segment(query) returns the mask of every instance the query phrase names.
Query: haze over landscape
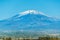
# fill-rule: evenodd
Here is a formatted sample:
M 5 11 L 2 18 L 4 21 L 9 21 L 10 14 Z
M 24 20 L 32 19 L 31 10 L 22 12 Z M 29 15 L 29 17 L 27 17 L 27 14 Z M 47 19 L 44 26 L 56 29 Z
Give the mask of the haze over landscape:
M 16 35 L 16 37 L 19 37 L 17 35 L 20 35 L 21 37 L 23 31 L 24 35 L 28 36 L 28 34 L 29 36 L 31 31 L 32 35 L 34 35 L 34 34 L 38 36 L 39 35 L 42 33 L 45 34 L 57 34 L 55 35 L 60 34 L 60 27 L 59 23 L 60 25 L 60 20 L 54 18 L 44 14 L 44 13 L 34 10 L 26 10 L 28 11 L 21 12 L 17 14 L 10 18 L 0 21 L 0 31 L 2 36 L 2 33 L 7 36 L 7 34 L 11 36 L 12 35 L 15 33 L 19 33 L 14 35 Z M 38 31 L 38 35 L 37 33 Z M 26 33 L 27 33 L 27 34 L 26 35 Z
M 0 0 L 0 40 L 60 40 L 60 0 Z

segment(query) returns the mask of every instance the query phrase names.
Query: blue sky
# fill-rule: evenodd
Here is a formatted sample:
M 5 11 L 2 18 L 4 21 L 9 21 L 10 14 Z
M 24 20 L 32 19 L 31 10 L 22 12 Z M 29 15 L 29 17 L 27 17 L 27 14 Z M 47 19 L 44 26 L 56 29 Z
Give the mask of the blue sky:
M 60 18 L 60 0 L 0 0 L 0 20 L 6 19 L 15 15 L 21 12 L 28 10 L 37 10 L 42 12 L 46 14 L 47 15 L 55 17 Z

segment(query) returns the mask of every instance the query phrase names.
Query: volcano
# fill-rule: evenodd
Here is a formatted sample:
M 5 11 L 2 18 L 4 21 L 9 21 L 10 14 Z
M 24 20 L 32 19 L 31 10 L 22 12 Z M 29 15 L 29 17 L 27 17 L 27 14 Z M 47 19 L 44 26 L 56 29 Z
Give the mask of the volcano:
M 9 32 L 10 31 L 10 32 L 13 31 L 14 32 L 14 31 L 30 31 L 33 32 L 33 31 L 36 32 L 39 31 L 40 32 L 42 31 L 42 32 L 48 31 L 49 33 L 55 33 L 56 32 L 59 33 L 57 30 L 59 30 L 60 29 L 60 27 L 59 27 L 60 25 L 59 24 L 60 24 L 60 21 L 57 20 L 58 20 L 46 15 L 43 13 L 35 10 L 28 10 L 23 12 L 21 12 L 20 13 L 13 16 L 13 17 L 0 21 L 0 31 L 3 31 L 3 32 Z M 19 32 L 18 32 L 19 33 Z M 21 32 L 20 33 L 21 33 Z

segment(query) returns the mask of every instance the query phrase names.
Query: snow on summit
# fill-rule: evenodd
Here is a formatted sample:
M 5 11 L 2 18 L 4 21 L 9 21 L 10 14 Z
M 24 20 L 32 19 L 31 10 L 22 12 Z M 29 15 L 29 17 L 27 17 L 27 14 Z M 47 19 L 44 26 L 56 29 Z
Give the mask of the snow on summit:
M 46 15 L 42 13 L 44 12 L 40 12 L 35 10 L 26 10 L 28 11 L 20 12 L 20 16 L 23 16 L 29 14 L 39 14 Z

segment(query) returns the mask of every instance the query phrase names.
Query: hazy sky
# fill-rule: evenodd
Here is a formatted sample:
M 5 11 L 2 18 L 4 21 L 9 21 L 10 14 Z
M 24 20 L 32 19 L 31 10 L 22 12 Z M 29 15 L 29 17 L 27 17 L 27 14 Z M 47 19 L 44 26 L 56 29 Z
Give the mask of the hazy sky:
M 51 16 L 55 17 L 60 18 L 60 0 L 0 0 L 0 21 L 2 19 L 6 19 L 15 15 L 21 12 L 28 10 L 37 10 L 42 12 L 50 16 Z

